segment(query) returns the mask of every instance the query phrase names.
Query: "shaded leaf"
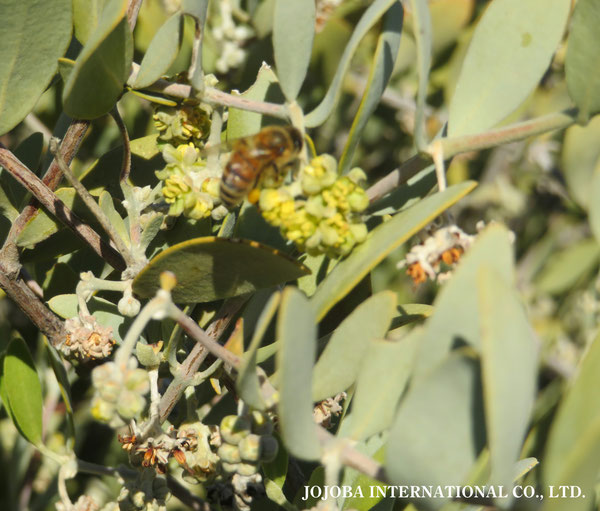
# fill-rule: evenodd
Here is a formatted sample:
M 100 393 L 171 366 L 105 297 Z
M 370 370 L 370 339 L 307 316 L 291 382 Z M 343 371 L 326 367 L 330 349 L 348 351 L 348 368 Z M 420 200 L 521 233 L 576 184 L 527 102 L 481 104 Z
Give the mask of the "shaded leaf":
M 479 297 L 481 332 L 482 375 L 488 444 L 490 452 L 491 474 L 488 484 L 509 488 L 514 477 L 514 467 L 519 457 L 531 414 L 537 388 L 537 350 L 536 341 L 522 305 L 513 287 L 493 269 L 484 264 L 479 269 L 477 277 L 477 289 Z M 503 507 L 510 502 L 510 497 L 502 502 Z
M 61 395 L 65 406 L 71 446 L 74 446 L 75 436 L 75 430 L 71 390 L 66 369 L 56 349 L 48 341 L 45 337 L 44 341 L 50 363 L 60 389 Z
M 180 303 L 206 302 L 238 295 L 290 281 L 308 273 L 308 270 L 294 260 L 276 250 L 252 241 L 228 238 L 204 237 L 190 240 L 177 244 L 162 252 L 151 260 L 135 279 L 133 285 L 134 292 L 142 297 L 152 297 L 159 288 L 159 276 L 164 271 L 172 271 L 177 277 L 177 286 L 172 290 L 173 301 Z
M 600 335 L 592 343 L 580 364 L 578 372 L 568 391 L 563 399 L 557 412 L 550 431 L 542 464 L 542 473 L 546 491 L 553 485 L 555 495 L 560 485 L 573 485 L 580 488 L 583 495 L 591 498 L 594 494 L 594 488 L 600 466 L 600 411 L 594 391 L 600 387 Z M 569 511 L 585 510 L 590 508 L 590 498 L 569 499 Z M 547 511 L 564 509 L 564 499 L 547 499 L 543 510 Z
M 91 34 L 98 24 L 104 7 L 108 0 L 72 0 L 73 10 L 73 22 L 75 37 L 79 40 L 81 44 L 85 44 Z
M 126 0 L 108 0 L 103 10 L 99 23 L 89 37 L 78 57 L 63 90 L 63 105 L 66 113 L 74 118 L 92 119 L 107 113 L 114 105 L 122 93 L 124 85 L 130 73 L 133 51 L 132 35 L 125 15 L 128 3 Z
M 307 127 L 315 127 L 320 125 L 328 118 L 336 104 L 341 92 L 343 83 L 343 79 L 348 69 L 351 59 L 363 37 L 397 0 L 375 0 L 367 9 L 357 24 L 340 60 L 338 67 L 332 82 L 325 96 L 319 105 L 305 117 L 305 123 Z
M 339 163 L 339 172 L 344 173 L 350 168 L 354 152 L 358 144 L 368 120 L 372 116 L 391 77 L 399 48 L 403 21 L 403 9 L 401 4 L 395 2 L 385 15 L 382 32 L 379 37 L 363 96 L 357 113 L 353 121 L 347 141 Z
M 362 280 L 365 275 L 389 254 L 453 204 L 472 190 L 475 186 L 475 182 L 465 182 L 448 188 L 443 192 L 428 197 L 379 226 L 371 232 L 369 238 L 361 245 L 356 248 L 347 258 L 336 265 L 319 286 L 311 299 L 312 305 L 319 320 L 323 318 L 328 311 Z
M 600 44 L 600 34 L 597 29 L 600 23 L 600 3 L 596 0 L 578 0 L 575 6 L 570 29 L 565 65 L 566 80 L 569 94 L 579 109 L 579 121 L 587 122 L 591 115 L 600 112 L 600 54 L 596 51 Z
M 312 401 L 319 401 L 337 394 L 348 389 L 355 381 L 371 340 L 385 337 L 395 311 L 396 299 L 395 293 L 387 290 L 371 297 L 360 305 L 349 315 L 342 322 L 330 338 L 325 349 L 319 358 L 313 372 L 312 389 Z
M 516 109 L 535 88 L 546 71 L 564 32 L 570 9 L 570 0 L 495 0 L 489 4 L 477 26 L 464 60 L 453 98 L 450 103 L 448 132 L 450 137 L 480 133 L 496 125 Z
M 278 407 L 281 435 L 286 447 L 291 454 L 301 459 L 314 460 L 320 456 L 320 448 L 316 431 L 316 425 L 313 419 L 313 402 L 311 396 L 311 385 L 313 366 L 316 354 L 316 320 L 306 297 L 296 288 L 288 287 L 283 292 L 277 325 L 277 337 L 280 341 L 280 348 L 276 357 L 279 376 L 279 388 L 280 398 Z
M 307 72 L 312 49 L 315 30 L 315 21 L 316 9 L 314 0 L 275 0 L 273 31 L 273 41 L 274 55 L 277 73 L 282 90 L 288 101 L 293 101 L 297 97 Z
M 35 365 L 25 341 L 19 337 L 14 337 L 9 344 L 3 362 L 3 387 L 11 410 L 11 414 L 20 433 L 30 442 L 35 445 L 40 445 L 42 441 L 42 391 Z
M 100 196 L 99 201 L 99 205 L 103 212 L 106 216 L 112 226 L 123 241 L 126 246 L 130 247 L 130 239 L 128 230 L 124 220 L 116 210 L 110 193 L 103 191 Z
M 57 0 L 50 6 L 44 1 L 3 0 L 1 7 L 2 17 L 2 36 L 0 40 L 0 122 L 0 135 L 9 131 L 21 121 L 33 108 L 57 71 L 57 58 L 62 57 L 68 46 L 71 36 L 72 13 L 70 0 Z
M 177 56 L 181 45 L 183 33 L 183 16 L 178 12 L 172 16 L 162 25 L 153 38 L 141 62 L 139 71 L 134 81 L 131 85 L 135 88 L 143 88 L 148 86 L 153 83 L 166 73 Z

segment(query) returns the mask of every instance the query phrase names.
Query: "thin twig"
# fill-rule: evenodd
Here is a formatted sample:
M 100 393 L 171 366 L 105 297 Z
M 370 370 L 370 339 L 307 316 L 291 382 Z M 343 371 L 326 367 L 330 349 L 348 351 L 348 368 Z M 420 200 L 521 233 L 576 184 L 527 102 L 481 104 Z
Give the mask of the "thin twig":
M 233 95 L 219 90 L 212 87 L 206 87 L 201 95 L 198 99 L 208 104 L 225 106 L 231 108 L 235 108 L 259 113 L 273 117 L 284 119 L 289 119 L 288 111 L 285 105 L 250 100 L 238 95 Z M 161 79 L 146 88 L 148 90 L 183 99 L 196 98 L 193 88 L 189 85 L 171 82 Z M 134 83 L 136 77 L 139 71 L 139 65 L 133 63 L 131 72 L 128 83 Z
M 55 155 L 58 164 L 63 174 L 102 227 L 113 243 L 125 261 L 128 267 L 134 266 L 135 262 L 128 247 L 115 229 L 98 204 L 88 191 L 77 178 L 63 160 L 58 149 L 58 139 L 51 139 L 51 150 Z
M 5 149 L 0 149 L 0 165 L 6 169 L 16 180 L 35 196 L 40 203 L 54 216 L 68 227 L 87 245 L 116 269 L 122 271 L 126 268 L 122 258 L 117 251 L 101 239 L 97 233 L 77 217 L 40 179 L 9 151 Z
M 370 202 L 373 203 L 386 195 L 396 188 L 404 184 L 410 179 L 432 163 L 430 159 L 416 155 L 406 161 L 398 168 L 388 174 L 369 188 L 366 192 Z
M 136 23 L 138 14 L 143 0 L 130 0 L 127 11 L 127 17 L 130 28 L 133 33 Z
M 197 342 L 179 368 L 179 372 L 169 386 L 163 395 L 159 407 L 159 412 L 160 422 L 164 422 L 178 401 L 188 385 L 191 384 L 194 375 L 209 353 L 200 342 Z M 226 300 L 215 318 L 206 331 L 206 336 L 216 342 L 222 334 L 227 328 L 240 309 L 247 300 L 247 297 L 239 297 Z M 182 328 L 184 327 L 179 323 Z
M 41 333 L 47 337 L 53 346 L 56 346 L 64 340 L 65 335 L 63 322 L 42 302 L 22 279 L 18 278 L 14 279 L 10 278 L 7 268 L 0 259 L 0 286 L 7 294 L 24 312 Z
M 117 125 L 123 141 L 123 156 L 120 177 L 120 181 L 121 183 L 125 181 L 129 178 L 131 167 L 131 153 L 130 140 L 127 129 L 116 105 L 115 106 L 110 113 Z

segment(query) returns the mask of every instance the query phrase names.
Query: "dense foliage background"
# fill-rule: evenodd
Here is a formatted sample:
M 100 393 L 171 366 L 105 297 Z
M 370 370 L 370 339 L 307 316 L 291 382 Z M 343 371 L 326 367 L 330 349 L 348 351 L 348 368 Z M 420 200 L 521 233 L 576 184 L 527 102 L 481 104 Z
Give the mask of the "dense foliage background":
M 0 0 L 0 241 L 0 351 L 0 508 L 5 509 L 227 509 L 480 509 L 485 506 L 520 509 L 598 509 L 600 454 L 599 403 L 600 122 L 599 3 L 593 0 L 293 0 L 142 0 Z M 291 124 L 307 136 L 297 169 L 282 183 L 261 183 L 260 202 L 227 212 L 217 196 L 221 173 L 239 137 L 252 136 L 266 126 Z M 517 499 L 396 499 L 367 496 L 375 484 L 442 486 L 471 484 L 531 487 L 534 497 Z M 69 181 L 61 181 L 64 158 L 115 231 L 109 233 Z M 354 497 L 302 502 L 303 485 L 349 486 Z M 260 444 L 260 455 L 239 458 L 238 426 Z M 579 487 L 586 498 L 549 498 L 561 485 Z M 51 136 L 63 139 L 59 159 L 50 150 Z M 285 216 L 284 201 L 304 220 Z M 137 432 L 125 427 L 135 417 Z

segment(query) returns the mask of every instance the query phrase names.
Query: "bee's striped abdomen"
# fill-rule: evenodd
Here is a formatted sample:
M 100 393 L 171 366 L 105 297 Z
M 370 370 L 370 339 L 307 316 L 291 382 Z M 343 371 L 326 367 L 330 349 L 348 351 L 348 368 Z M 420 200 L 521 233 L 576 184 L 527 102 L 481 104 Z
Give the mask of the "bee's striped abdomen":
M 249 191 L 252 187 L 260 170 L 252 161 L 234 157 L 226 166 L 224 170 L 219 192 L 220 198 L 224 205 L 229 209 L 237 205 Z

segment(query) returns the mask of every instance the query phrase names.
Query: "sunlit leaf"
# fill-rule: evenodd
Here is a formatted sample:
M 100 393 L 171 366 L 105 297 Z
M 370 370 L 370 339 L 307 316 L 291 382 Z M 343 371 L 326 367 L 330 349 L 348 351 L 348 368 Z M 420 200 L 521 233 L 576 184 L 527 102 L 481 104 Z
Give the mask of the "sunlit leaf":
M 579 109 L 580 120 L 587 121 L 594 114 L 600 112 L 600 56 L 596 50 L 600 44 L 600 34 L 597 29 L 600 23 L 600 3 L 596 0 L 578 0 L 575 6 L 570 29 L 565 65 L 566 78 L 569 94 Z
M 281 434 L 286 447 L 290 453 L 299 458 L 309 460 L 319 458 L 320 448 L 316 433 L 316 425 L 313 419 L 313 404 L 311 396 L 311 384 L 313 368 L 316 352 L 316 321 L 307 298 L 296 288 L 288 287 L 283 292 L 277 325 L 277 336 L 281 344 L 276 358 L 280 378 L 279 391 L 280 397 L 278 409 Z
M 81 44 L 85 44 L 91 34 L 98 24 L 104 7 L 108 0 L 72 0 L 73 10 L 73 23 L 75 36 Z
M 63 105 L 66 113 L 74 118 L 92 119 L 107 113 L 114 105 L 122 93 L 124 85 L 130 73 L 133 51 L 133 43 L 131 31 L 125 15 L 128 3 L 126 0 L 108 0 L 104 8 L 97 26 L 91 34 L 80 53 L 64 87 L 63 96 Z
M 582 510 L 589 509 L 600 466 L 600 409 L 595 398 L 594 390 L 600 388 L 600 336 L 598 336 L 589 347 L 581 363 L 577 374 L 561 403 L 551 428 L 546 446 L 545 455 L 542 459 L 542 472 L 546 497 L 553 486 L 555 495 L 559 494 L 558 486 L 563 485 L 573 486 L 580 489 L 581 493 L 587 497 L 569 499 L 568 510 Z M 543 510 L 548 511 L 564 509 L 564 499 L 547 499 Z
M 570 9 L 571 0 L 493 0 L 487 7 L 477 26 L 462 66 L 461 73 L 449 109 L 449 123 L 448 132 L 450 137 L 479 133 L 496 125 L 516 109 L 535 88 L 546 71 L 564 32 Z
M 159 29 L 152 40 L 149 47 L 144 56 L 140 65 L 140 68 L 135 80 L 131 85 L 135 88 L 143 88 L 153 83 L 166 73 L 175 59 L 179 51 L 181 45 L 183 33 L 183 16 L 179 13 L 175 13 Z
M 384 291 L 371 297 L 354 310 L 340 325 L 334 332 L 314 368 L 312 386 L 312 397 L 314 401 L 319 401 L 348 389 L 354 382 L 358 374 L 371 340 L 383 338 L 388 330 L 390 323 L 395 312 L 396 298 L 395 294 L 389 291 Z
M 0 42 L 0 135 L 6 133 L 19 123 L 33 108 L 56 72 L 58 58 L 62 57 L 68 46 L 71 36 L 72 12 L 70 0 L 56 0 L 51 4 L 41 1 L 3 0 L 0 7 L 2 15 L 2 35 Z
M 296 99 L 306 75 L 312 50 L 315 27 L 315 14 L 316 10 L 314 0 L 275 0 L 273 38 L 274 58 L 281 87 L 288 101 L 292 101 Z

